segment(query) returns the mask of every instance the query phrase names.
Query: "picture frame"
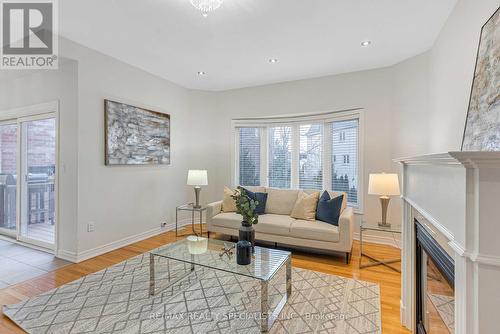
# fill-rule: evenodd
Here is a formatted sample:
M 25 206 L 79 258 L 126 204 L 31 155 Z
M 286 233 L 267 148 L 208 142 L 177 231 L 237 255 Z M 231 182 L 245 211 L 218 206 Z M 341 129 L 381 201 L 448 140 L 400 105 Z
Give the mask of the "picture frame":
M 105 152 L 105 166 L 118 165 L 170 165 L 170 114 L 155 111 L 121 102 L 105 99 L 104 104 Z
M 482 27 L 476 60 L 473 80 L 467 113 L 461 149 L 463 151 L 500 151 L 500 93 L 500 71 L 498 67 L 500 63 L 500 8 L 498 8 Z

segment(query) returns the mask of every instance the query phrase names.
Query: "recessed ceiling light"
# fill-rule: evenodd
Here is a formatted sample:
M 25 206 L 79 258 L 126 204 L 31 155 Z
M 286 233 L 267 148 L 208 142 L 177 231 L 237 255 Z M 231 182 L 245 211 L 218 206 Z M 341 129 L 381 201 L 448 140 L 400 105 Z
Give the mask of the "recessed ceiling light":
M 277 63 L 278 61 L 278 59 L 274 58 L 269 59 L 269 62 L 272 63 Z
M 206 72 L 202 71 L 198 71 L 197 73 L 199 76 L 203 76 L 206 75 Z
M 369 40 L 364 40 L 366 41 L 362 41 L 361 44 L 362 47 L 366 47 L 372 44 L 373 43 Z

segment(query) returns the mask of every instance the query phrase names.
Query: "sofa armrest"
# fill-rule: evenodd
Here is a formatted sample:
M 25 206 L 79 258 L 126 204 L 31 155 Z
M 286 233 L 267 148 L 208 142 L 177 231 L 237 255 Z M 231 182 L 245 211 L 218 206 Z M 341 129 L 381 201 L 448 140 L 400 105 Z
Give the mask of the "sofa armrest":
M 339 218 L 339 226 L 340 242 L 345 245 L 346 251 L 350 252 L 352 248 L 354 228 L 354 213 L 353 208 L 349 207 L 343 210 Z
M 212 218 L 218 214 L 222 211 L 222 201 L 218 201 L 208 204 L 207 206 L 206 219 L 207 227 L 209 230 L 212 224 Z

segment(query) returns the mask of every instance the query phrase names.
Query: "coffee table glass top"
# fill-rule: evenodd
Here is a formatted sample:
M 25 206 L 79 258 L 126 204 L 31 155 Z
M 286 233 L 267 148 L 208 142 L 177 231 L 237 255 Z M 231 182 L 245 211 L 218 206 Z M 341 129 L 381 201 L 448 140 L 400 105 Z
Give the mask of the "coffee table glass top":
M 255 251 L 253 255 L 251 264 L 247 265 L 238 265 L 236 262 L 236 250 L 234 247 L 232 256 L 225 255 L 220 256 L 224 247 L 228 248 L 236 244 L 231 242 L 214 239 L 210 239 L 199 237 L 198 241 L 191 241 L 184 239 L 155 249 L 150 252 L 152 255 L 184 262 L 237 274 L 246 276 L 265 281 L 270 280 L 274 275 L 285 263 L 291 257 L 291 253 L 286 251 L 255 246 Z

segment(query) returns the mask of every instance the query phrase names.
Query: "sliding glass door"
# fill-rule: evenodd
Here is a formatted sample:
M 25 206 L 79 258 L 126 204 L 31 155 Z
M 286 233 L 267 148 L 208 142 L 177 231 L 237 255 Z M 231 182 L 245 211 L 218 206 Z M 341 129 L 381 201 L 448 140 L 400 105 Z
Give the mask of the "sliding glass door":
M 21 185 L 21 212 L 20 239 L 29 242 L 38 244 L 42 246 L 53 245 L 55 241 L 55 195 L 56 151 L 56 122 L 54 117 L 21 121 L 21 170 L 22 174 Z
M 0 234 L 11 236 L 21 241 L 47 248 L 53 249 L 55 245 L 56 207 L 56 179 L 57 133 L 56 118 L 54 114 L 47 114 L 38 116 L 22 117 L 8 122 L 0 123 Z
M 17 165 L 18 147 L 17 143 L 18 139 L 18 129 L 17 122 L 8 121 L 0 123 L 0 233 L 9 236 L 16 236 L 17 232 L 17 222 L 16 218 L 17 214 Z

